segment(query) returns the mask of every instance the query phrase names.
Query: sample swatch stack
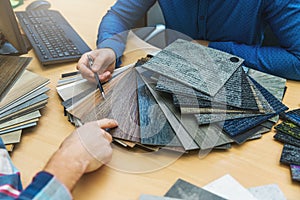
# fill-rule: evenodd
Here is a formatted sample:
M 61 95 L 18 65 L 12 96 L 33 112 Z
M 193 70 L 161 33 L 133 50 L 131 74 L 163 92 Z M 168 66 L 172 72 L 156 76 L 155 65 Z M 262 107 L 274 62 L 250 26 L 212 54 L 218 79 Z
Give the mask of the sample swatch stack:
M 0 56 L 1 95 L 0 106 L 0 136 L 9 151 L 12 151 L 15 144 L 19 143 L 21 139 L 22 130 L 31 127 L 36 126 L 41 115 L 39 110 L 45 106 L 47 102 L 48 96 L 45 94 L 49 89 L 45 87 L 49 82 L 49 80 L 25 69 L 31 59 L 30 58 L 14 56 Z
M 95 86 L 82 79 L 80 75 L 64 78 L 58 83 L 57 90 L 63 101 L 63 105 L 70 120 L 77 125 L 81 125 L 87 122 L 106 117 L 117 119 L 119 127 L 110 131 L 116 141 L 126 146 L 132 147 L 137 145 L 153 150 L 164 149 L 185 152 L 193 150 L 224 149 L 230 148 L 232 143 L 241 144 L 250 139 L 259 138 L 261 134 L 269 131 L 276 121 L 274 117 L 288 109 L 281 101 L 285 87 L 285 80 L 283 79 L 252 70 L 245 72 L 242 66 L 243 59 L 220 51 L 202 46 L 194 43 L 178 39 L 154 56 L 139 60 L 136 65 L 118 69 L 111 80 L 104 85 L 106 96 L 105 101 Z
M 276 133 L 274 136 L 275 139 L 283 143 L 284 143 L 284 145 L 281 156 L 280 161 L 282 163 L 290 166 L 292 178 L 292 180 L 300 182 L 300 109 L 296 109 L 290 111 L 286 113 L 282 113 L 281 116 L 284 120 L 284 121 L 276 126 L 275 125 Z

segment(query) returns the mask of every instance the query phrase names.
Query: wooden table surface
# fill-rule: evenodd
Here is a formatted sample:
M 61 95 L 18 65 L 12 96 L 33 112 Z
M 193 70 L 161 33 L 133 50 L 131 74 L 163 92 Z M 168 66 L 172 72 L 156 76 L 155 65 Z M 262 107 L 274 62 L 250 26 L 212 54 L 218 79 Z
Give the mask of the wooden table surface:
M 157 155 L 157 163 L 151 158 L 153 155 L 144 154 L 136 155 L 130 152 L 123 152 L 116 150 L 113 155 L 117 157 L 118 163 L 114 163 L 110 166 L 103 166 L 100 170 L 83 176 L 73 191 L 74 199 L 79 200 L 112 199 L 135 200 L 142 194 L 163 195 L 179 177 L 196 185 L 202 186 L 228 173 L 246 187 L 252 187 L 269 184 L 278 184 L 288 200 L 295 200 L 300 199 L 300 185 L 292 182 L 289 167 L 279 163 L 281 153 L 283 145 L 273 139 L 274 131 L 267 133 L 260 139 L 245 143 L 239 146 L 235 145 L 229 151 L 215 151 L 201 158 L 196 151 L 178 158 L 171 159 L 173 155 Z M 72 132 L 74 128 L 63 114 L 63 107 L 55 88 L 61 74 L 75 70 L 76 63 L 61 64 L 47 67 L 42 66 L 36 58 L 32 49 L 27 56 L 34 58 L 27 69 L 50 79 L 49 103 L 42 111 L 42 116 L 36 127 L 27 129 L 23 132 L 21 143 L 16 146 L 11 158 L 15 165 L 20 171 L 24 186 L 28 185 L 35 173 L 42 169 L 49 158 L 66 136 Z M 91 48 L 95 48 L 95 43 L 97 35 L 98 24 L 108 8 L 116 1 L 113 0 L 51 0 L 52 8 L 60 11 Z M 292 81 L 287 81 L 287 90 L 283 101 L 291 110 L 300 107 L 300 82 Z M 32 0 L 25 0 L 24 4 L 15 10 L 23 10 Z M 132 166 L 136 169 L 148 169 L 148 171 L 141 170 L 137 171 L 133 170 L 125 171 L 126 167 Z M 132 54 L 125 59 L 124 64 L 132 62 Z M 157 164 L 151 167 L 145 165 L 153 163 Z

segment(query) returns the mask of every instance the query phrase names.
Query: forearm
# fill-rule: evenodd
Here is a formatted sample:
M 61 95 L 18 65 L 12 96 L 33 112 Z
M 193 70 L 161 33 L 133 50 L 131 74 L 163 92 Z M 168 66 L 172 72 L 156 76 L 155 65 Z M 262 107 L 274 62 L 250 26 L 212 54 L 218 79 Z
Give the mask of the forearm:
M 48 172 L 53 175 L 63 184 L 67 187 L 70 192 L 74 187 L 77 182 L 81 177 L 84 173 L 87 167 L 88 163 L 80 160 L 76 160 L 69 158 L 64 151 L 64 150 L 59 149 L 51 158 L 48 162 L 44 169 L 44 171 Z
M 232 42 L 210 42 L 209 47 L 221 50 L 227 52 L 245 59 L 245 65 L 251 68 L 282 77 L 289 79 L 296 80 L 300 80 L 300 59 L 291 53 L 284 49 L 279 47 L 264 47 L 247 45 L 243 44 L 239 44 Z

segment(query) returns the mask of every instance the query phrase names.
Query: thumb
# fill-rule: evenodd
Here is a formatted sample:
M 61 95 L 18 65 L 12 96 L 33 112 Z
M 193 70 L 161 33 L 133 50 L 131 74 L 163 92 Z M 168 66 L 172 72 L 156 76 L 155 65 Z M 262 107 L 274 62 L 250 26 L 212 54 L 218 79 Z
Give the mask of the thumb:
M 110 128 L 114 128 L 118 126 L 118 124 L 116 120 L 112 119 L 111 119 L 103 118 L 105 119 L 98 120 L 97 123 L 100 128 L 105 129 Z

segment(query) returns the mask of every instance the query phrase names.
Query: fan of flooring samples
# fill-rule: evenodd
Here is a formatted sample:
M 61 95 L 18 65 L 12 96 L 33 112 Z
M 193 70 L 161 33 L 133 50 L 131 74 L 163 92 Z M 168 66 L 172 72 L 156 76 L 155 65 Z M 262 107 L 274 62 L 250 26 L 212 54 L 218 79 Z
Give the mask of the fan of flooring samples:
M 57 85 L 57 91 L 62 99 L 66 114 L 71 122 L 78 126 L 88 122 L 106 117 L 116 119 L 120 126 L 110 131 L 114 140 L 128 147 L 139 146 L 150 150 L 165 149 L 182 152 L 187 152 L 193 150 L 222 149 L 229 149 L 232 143 L 240 144 L 248 140 L 259 138 L 264 133 L 269 132 L 276 121 L 274 117 L 288 109 L 281 101 L 285 86 L 285 80 L 250 69 L 247 75 L 242 66 L 243 60 L 233 55 L 183 40 L 177 40 L 153 56 L 140 59 L 136 64 L 116 69 L 111 80 L 103 85 L 107 98 L 103 99 L 95 85 L 87 82 L 79 74 L 62 78 Z M 273 77 L 277 85 L 274 91 L 269 90 L 274 84 Z

